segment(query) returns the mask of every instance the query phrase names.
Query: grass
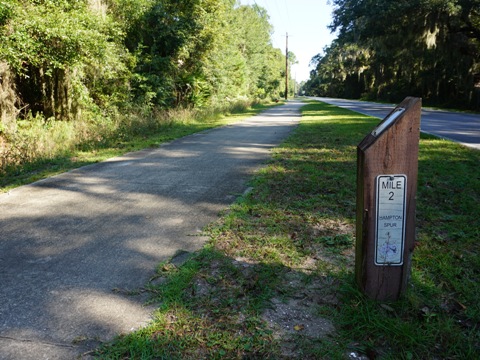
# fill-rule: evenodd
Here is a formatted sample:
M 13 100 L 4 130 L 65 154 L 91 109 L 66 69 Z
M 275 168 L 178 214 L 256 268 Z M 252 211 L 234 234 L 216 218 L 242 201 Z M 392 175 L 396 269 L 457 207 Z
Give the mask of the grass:
M 375 359 L 478 359 L 480 352 L 480 259 L 479 255 L 480 221 L 480 152 L 443 140 L 423 135 L 420 144 L 417 204 L 417 245 L 414 254 L 411 278 L 407 292 L 401 300 L 393 303 L 379 303 L 367 299 L 355 288 L 353 271 L 355 230 L 356 145 L 374 128 L 379 120 L 322 103 L 310 102 L 302 110 L 304 118 L 294 134 L 275 150 L 271 161 L 252 181 L 253 191 L 241 198 L 224 213 L 219 221 L 204 230 L 212 239 L 205 247 L 182 264 L 173 261 L 159 265 L 155 275 L 145 287 L 150 295 L 150 302 L 158 306 L 152 325 L 133 333 L 122 335 L 97 350 L 95 356 L 100 359 L 344 359 L 353 353 Z
M 27 121 L 20 122 L 19 129 L 15 134 L 14 146 L 9 150 L 17 164 L 5 164 L 4 158 L 6 155 L 0 151 L 0 178 L 0 193 L 5 192 L 15 187 L 26 184 L 76 168 L 108 159 L 132 151 L 159 146 L 163 143 L 197 132 L 224 125 L 252 116 L 268 108 L 272 104 L 257 104 L 250 106 L 244 102 L 238 102 L 228 107 L 220 109 L 209 109 L 202 111 L 180 110 L 157 113 L 149 112 L 143 115 L 135 113 L 119 116 L 118 123 L 106 121 L 93 124 L 80 124 L 61 122 L 46 122 L 41 118 L 33 118 Z M 4 150 L 2 146 L 2 139 L 0 136 L 0 150 Z
M 379 120 L 314 101 L 304 107 L 302 123 L 288 140 L 274 151 L 273 159 L 252 182 L 254 190 L 231 206 L 217 223 L 211 225 L 206 231 L 211 237 L 210 243 L 182 266 L 162 265 L 150 287 L 152 302 L 160 304 L 155 321 L 142 331 L 122 336 L 98 350 L 97 357 L 104 359 L 291 359 L 345 359 L 352 353 L 380 359 L 478 359 L 480 352 L 480 262 L 479 251 L 480 225 L 480 152 L 423 134 L 420 143 L 417 207 L 418 244 L 414 253 L 412 273 L 407 293 L 401 300 L 393 303 L 379 303 L 366 299 L 357 289 L 353 281 L 356 162 L 356 146 Z M 309 328 L 326 321 L 334 330 L 308 332 Z M 282 305 L 289 317 L 282 317 L 272 310 Z

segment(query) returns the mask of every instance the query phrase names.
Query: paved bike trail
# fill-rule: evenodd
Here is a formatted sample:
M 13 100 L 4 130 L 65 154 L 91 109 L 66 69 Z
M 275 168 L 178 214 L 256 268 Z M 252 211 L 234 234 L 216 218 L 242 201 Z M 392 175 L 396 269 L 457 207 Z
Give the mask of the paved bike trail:
M 150 321 L 152 309 L 143 305 L 144 297 L 126 295 L 126 291 L 141 288 L 154 273 L 155 267 L 181 250 L 194 251 L 202 247 L 206 239 L 199 235 L 202 228 L 217 217 L 218 213 L 245 191 L 247 182 L 270 156 L 270 150 L 286 138 L 299 121 L 301 102 L 292 101 L 241 122 L 185 137 L 159 147 L 132 153 L 78 169 L 0 194 L 0 359 L 7 360 L 71 359 L 81 357 L 103 341 L 145 325 Z

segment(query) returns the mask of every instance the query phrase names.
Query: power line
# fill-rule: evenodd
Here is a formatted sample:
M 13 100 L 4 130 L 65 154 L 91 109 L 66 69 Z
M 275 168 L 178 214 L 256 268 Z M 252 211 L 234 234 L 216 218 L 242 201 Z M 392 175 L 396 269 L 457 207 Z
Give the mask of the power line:
M 267 13 L 269 16 L 270 17 L 272 13 L 268 5 L 267 1 L 265 1 L 264 4 L 267 11 Z M 254 0 L 254 3 L 258 8 L 259 6 L 256 1 L 257 0 Z M 271 36 L 271 40 L 276 43 L 275 39 Z M 270 23 L 272 27 L 274 30 L 275 31 L 274 25 Z M 275 44 L 273 45 L 277 45 L 279 44 Z
M 284 0 L 285 6 L 286 15 L 287 19 L 287 25 L 289 28 L 290 24 L 290 20 L 289 13 L 288 4 L 287 0 Z
M 274 16 L 273 12 L 269 6 L 268 2 L 269 1 L 265 0 L 263 2 L 264 7 L 265 7 L 270 18 L 273 16 Z M 271 39 L 274 47 L 279 48 L 281 48 L 280 44 L 277 41 L 275 37 L 271 36 Z M 276 29 L 274 25 L 270 22 L 271 25 L 274 32 L 278 32 L 279 30 L 280 29 Z M 255 5 L 258 6 L 259 6 L 256 1 L 257 0 L 253 0 Z
M 277 10 L 277 13 L 281 21 L 281 23 L 286 25 L 286 22 L 283 15 L 281 11 L 278 3 L 277 0 L 274 0 Z M 285 30 L 284 28 L 283 30 Z

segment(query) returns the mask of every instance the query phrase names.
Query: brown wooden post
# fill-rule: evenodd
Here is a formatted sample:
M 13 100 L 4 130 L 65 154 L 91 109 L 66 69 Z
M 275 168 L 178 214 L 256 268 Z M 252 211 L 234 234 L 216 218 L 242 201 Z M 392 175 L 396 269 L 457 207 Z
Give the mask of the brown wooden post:
M 370 298 L 377 300 L 396 300 L 404 293 L 410 273 L 411 259 L 415 241 L 415 201 L 417 185 L 418 161 L 418 150 L 420 133 L 421 99 L 408 97 L 399 105 L 357 146 L 357 201 L 356 252 L 355 269 L 357 282 L 363 292 Z

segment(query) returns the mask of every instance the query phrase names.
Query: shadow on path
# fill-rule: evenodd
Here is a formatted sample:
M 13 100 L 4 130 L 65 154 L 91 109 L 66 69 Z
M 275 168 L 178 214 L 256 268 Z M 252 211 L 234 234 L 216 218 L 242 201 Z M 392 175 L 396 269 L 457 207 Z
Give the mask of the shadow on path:
M 0 276 L 2 283 L 0 290 L 0 359 L 63 359 L 77 356 L 120 333 L 128 332 L 149 322 L 151 309 L 143 307 L 143 296 L 125 296 L 125 292 L 136 290 L 143 286 L 153 274 L 158 263 L 171 257 L 179 250 L 192 251 L 201 248 L 205 241 L 200 229 L 216 218 L 217 214 L 243 192 L 250 177 L 269 157 L 269 151 L 290 133 L 300 119 L 298 109 L 304 104 L 297 102 L 290 102 L 284 106 L 273 109 L 240 123 L 188 136 L 155 149 L 132 153 L 18 188 L 0 196 Z

